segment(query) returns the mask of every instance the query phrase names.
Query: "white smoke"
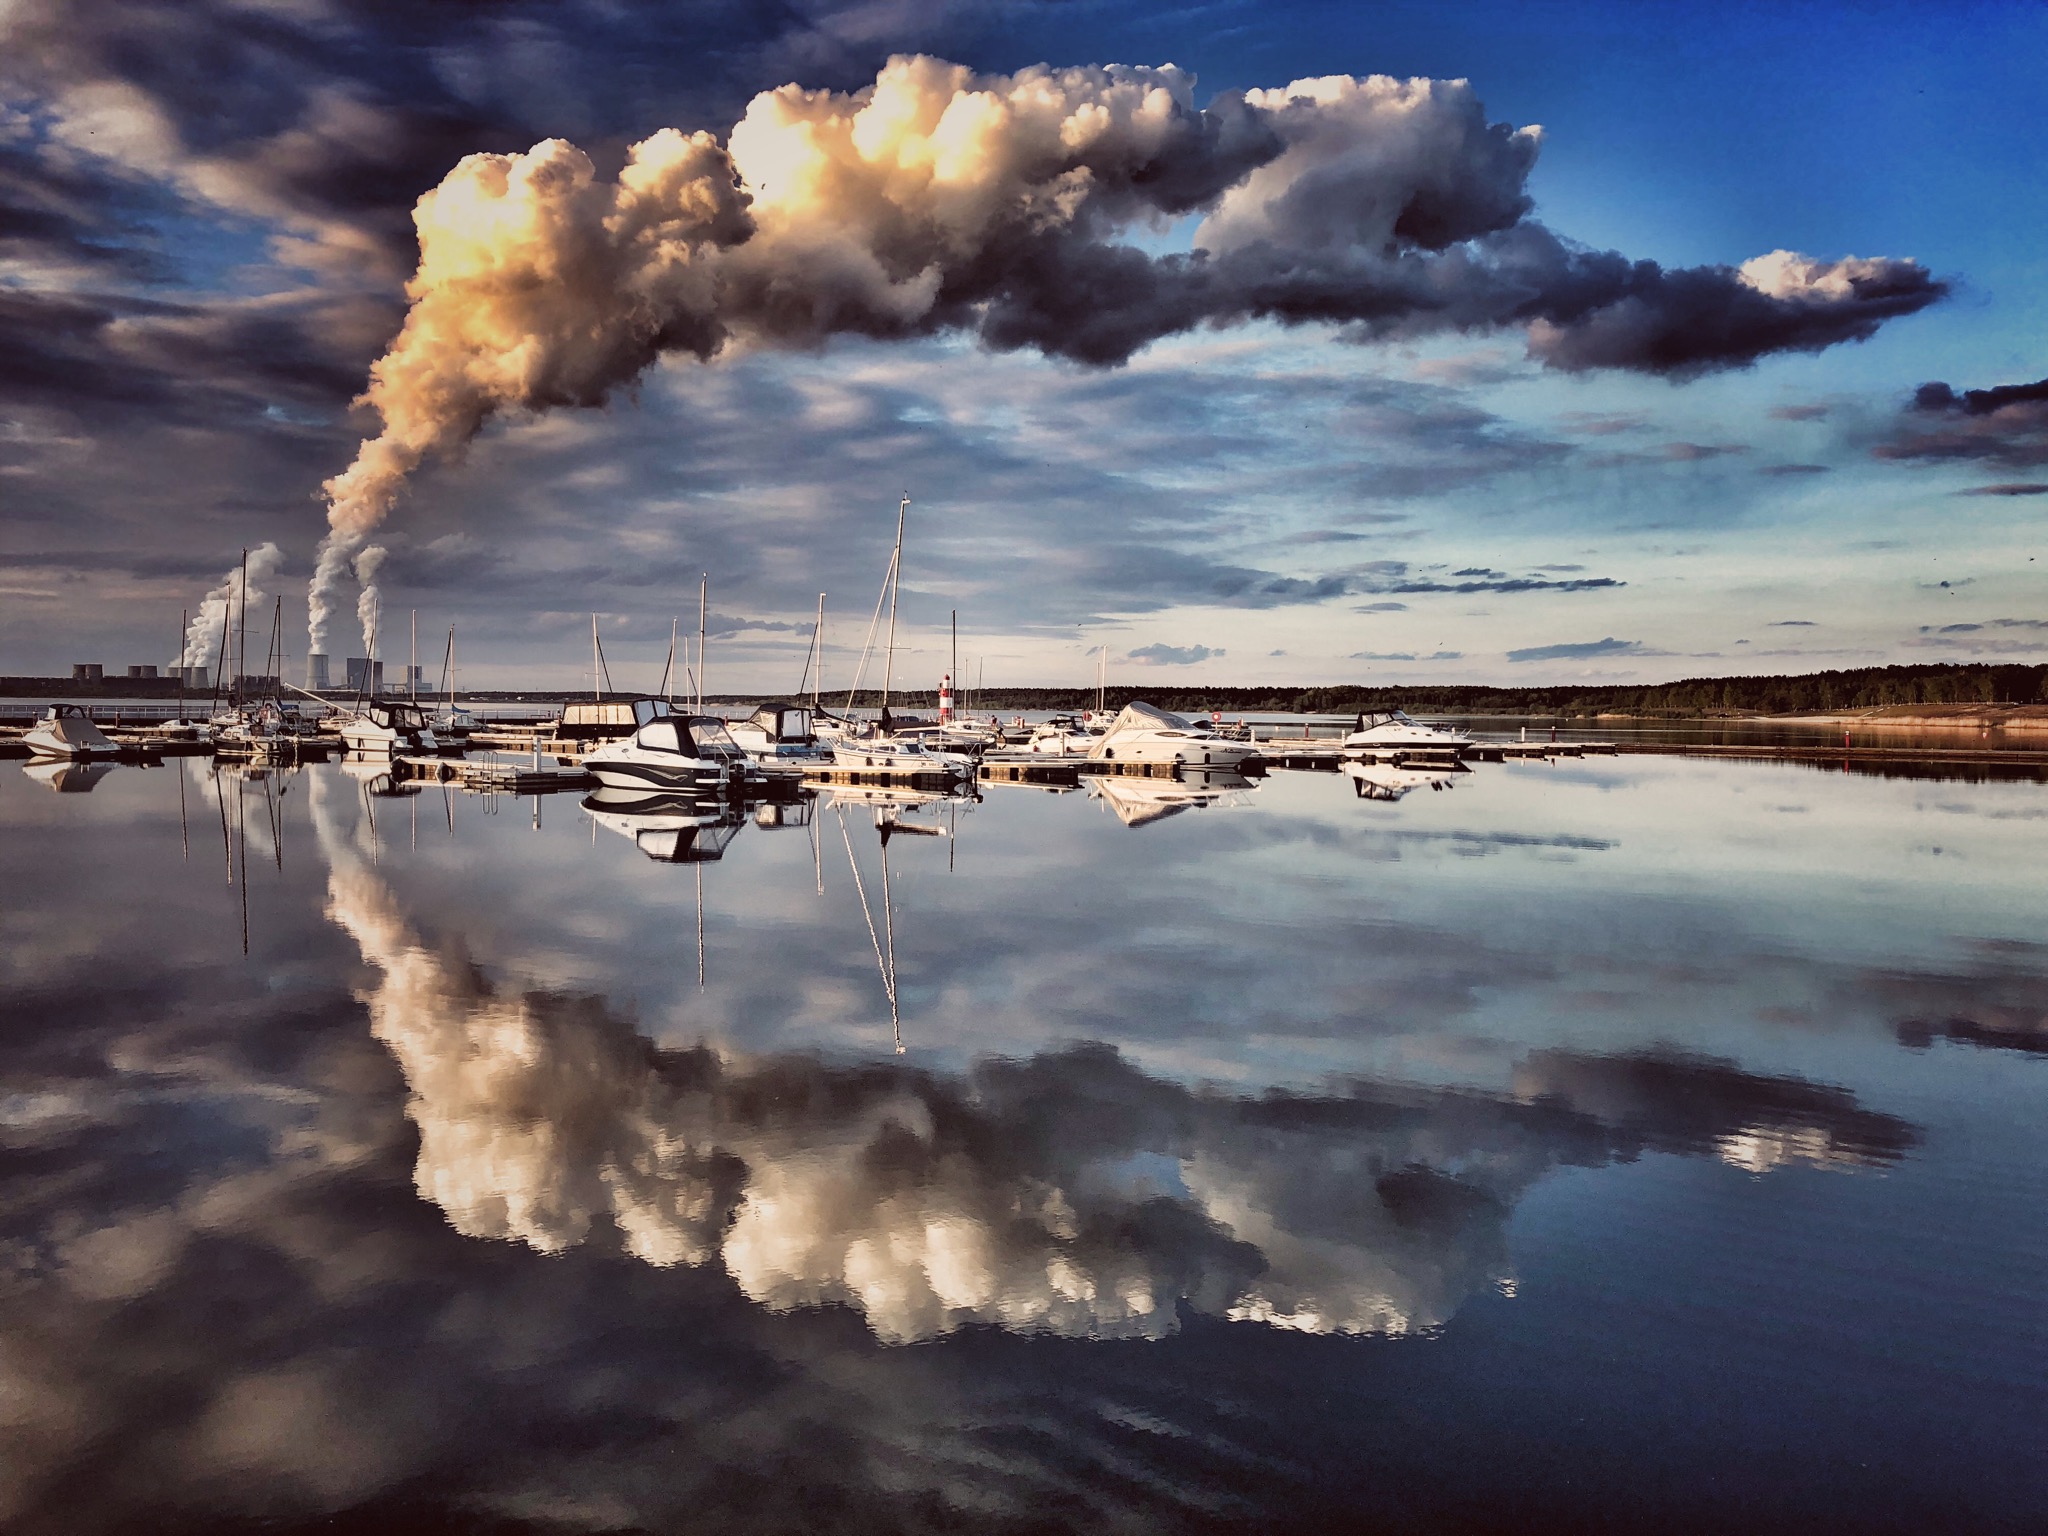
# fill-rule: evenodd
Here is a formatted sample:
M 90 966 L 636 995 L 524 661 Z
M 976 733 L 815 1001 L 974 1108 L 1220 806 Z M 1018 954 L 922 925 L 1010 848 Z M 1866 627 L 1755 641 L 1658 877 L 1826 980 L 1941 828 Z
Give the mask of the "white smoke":
M 212 668 L 218 662 L 223 632 L 245 608 L 259 607 L 267 598 L 260 585 L 275 576 L 284 564 L 283 552 L 275 542 L 267 542 L 247 554 L 247 592 L 243 591 L 244 567 L 239 563 L 228 571 L 217 586 L 208 592 L 188 624 L 178 666 Z
M 377 584 L 377 575 L 389 552 L 383 546 L 371 545 L 360 550 L 353 558 L 352 570 L 360 588 L 356 608 L 366 657 L 376 656 L 381 617 L 381 591 Z
M 895 57 L 870 86 L 848 94 L 786 86 L 756 96 L 726 141 L 666 129 L 631 147 L 617 179 L 606 182 L 579 148 L 551 139 L 522 154 L 468 156 L 414 210 L 421 254 L 402 333 L 373 369 L 366 396 L 384 427 L 326 487 L 330 517 L 309 604 L 316 650 L 339 582 L 425 456 L 459 447 L 496 411 L 597 404 L 667 351 L 708 360 L 737 348 L 812 347 L 843 333 L 888 338 L 972 329 L 987 343 L 1108 365 L 1177 330 L 1258 318 L 1340 324 L 1367 338 L 1510 326 L 1528 331 L 1532 355 L 1555 368 L 1620 367 L 1680 376 L 1865 337 L 1886 319 L 1930 304 L 1945 289 L 1910 260 L 1820 262 L 1779 252 L 1745 266 L 1675 270 L 1571 245 L 1526 217 L 1540 130 L 1490 123 L 1467 82 L 1333 76 L 1193 105 L 1193 78 L 1177 68 L 1041 67 L 994 77 L 928 57 Z M 1191 252 L 1151 256 L 1123 236 L 1202 214 Z

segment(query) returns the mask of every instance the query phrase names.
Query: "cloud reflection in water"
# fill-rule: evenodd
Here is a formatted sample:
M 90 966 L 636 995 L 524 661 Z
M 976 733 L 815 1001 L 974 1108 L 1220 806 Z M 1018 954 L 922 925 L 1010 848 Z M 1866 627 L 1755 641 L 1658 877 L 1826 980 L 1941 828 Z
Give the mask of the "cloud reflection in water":
M 1237 1095 L 1154 1080 L 1102 1045 L 979 1063 L 958 1079 L 885 1065 L 834 1066 L 812 1057 L 656 1049 L 596 997 L 499 990 L 457 953 L 427 947 L 383 880 L 336 831 L 316 790 L 316 824 L 330 864 L 327 914 L 352 936 L 380 979 L 366 995 L 372 1030 L 402 1066 L 421 1138 L 415 1184 L 463 1234 L 561 1252 L 608 1218 L 629 1252 L 655 1266 L 722 1264 L 744 1295 L 772 1309 L 850 1305 L 884 1342 L 914 1342 L 974 1323 L 1078 1337 L 1160 1337 L 1177 1329 L 1181 1309 L 1319 1333 L 1408 1333 L 1440 1326 L 1474 1290 L 1510 1283 L 1505 1224 L 1518 1196 L 1553 1167 L 1629 1158 L 1645 1147 L 1719 1156 L 1758 1171 L 1789 1160 L 1839 1169 L 1893 1162 L 1917 1139 L 1910 1125 L 1860 1108 L 1849 1093 L 1672 1052 L 1603 1058 L 1552 1049 L 1528 1057 L 1507 1097 L 1346 1081 L 1322 1093 Z

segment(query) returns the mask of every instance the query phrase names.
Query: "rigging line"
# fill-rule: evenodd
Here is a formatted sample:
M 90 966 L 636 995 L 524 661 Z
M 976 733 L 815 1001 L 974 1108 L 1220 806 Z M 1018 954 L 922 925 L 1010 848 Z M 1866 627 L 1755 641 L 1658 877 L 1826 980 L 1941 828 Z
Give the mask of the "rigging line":
M 900 555 L 900 549 L 893 552 L 886 571 L 883 584 L 863 647 L 862 653 L 847 700 L 846 711 L 851 711 L 872 650 L 875 637 L 879 627 L 883 604 L 887 599 Z
M 865 893 L 864 884 L 855 859 L 846 825 L 843 807 L 835 806 L 850 866 L 852 870 L 860 903 L 874 949 L 891 1010 L 892 1027 L 900 1047 L 900 1026 L 894 982 L 884 957 L 881 939 L 875 927 Z

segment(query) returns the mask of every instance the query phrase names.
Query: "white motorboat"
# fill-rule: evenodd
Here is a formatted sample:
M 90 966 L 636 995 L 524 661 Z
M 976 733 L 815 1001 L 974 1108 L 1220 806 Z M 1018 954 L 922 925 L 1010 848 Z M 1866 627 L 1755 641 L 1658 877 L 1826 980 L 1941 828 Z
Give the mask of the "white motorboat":
M 341 721 L 338 732 L 349 751 L 369 757 L 393 757 L 403 755 L 435 755 L 441 749 L 425 712 L 419 705 L 402 700 L 372 699 L 363 709 Z
M 1056 715 L 1034 729 L 1022 749 L 1034 755 L 1076 758 L 1087 758 L 1106 732 L 1107 721 L 1092 712 L 1087 717 L 1079 717 L 1069 714 Z
M 771 766 L 790 766 L 833 761 L 832 747 L 820 740 L 812 709 L 803 705 L 763 704 L 745 720 L 728 726 L 729 738 L 755 763 Z
M 33 757 L 74 761 L 118 756 L 122 748 L 98 729 L 83 706 L 74 704 L 57 704 L 47 707 L 39 719 L 20 739 Z
M 598 789 L 581 802 L 596 823 L 630 840 L 643 855 L 658 862 L 697 863 L 718 860 L 745 822 L 743 808 L 730 800 L 684 794 L 646 794 L 606 787 Z
M 584 757 L 580 765 L 608 788 L 642 792 L 720 793 L 743 783 L 747 773 L 748 758 L 731 737 L 723 720 L 712 716 L 682 716 L 665 713 L 665 709 L 644 722 L 627 738 L 607 742 Z M 657 706 L 661 701 L 640 701 Z
M 1459 768 L 1428 768 L 1367 761 L 1352 760 L 1342 764 L 1342 772 L 1353 781 L 1357 798 L 1388 802 L 1397 801 L 1417 789 L 1445 790 L 1451 787 L 1456 776 L 1466 770 Z
M 974 758 L 966 754 L 940 750 L 914 738 L 878 733 L 866 737 L 842 736 L 832 747 L 835 766 L 907 774 L 936 775 L 956 779 L 972 779 L 977 772 Z
M 1125 826 L 1140 826 L 1216 802 L 1229 793 L 1252 789 L 1252 781 L 1233 770 L 1193 770 L 1176 779 L 1124 777 L 1109 774 L 1089 777 L 1088 791 L 1111 809 Z
M 1194 721 L 1141 702 L 1127 704 L 1087 754 L 1090 759 L 1145 764 L 1178 764 L 1196 767 L 1236 768 L 1261 755 L 1256 744 L 1229 740 L 1217 735 L 1208 723 Z
M 1346 735 L 1343 746 L 1347 754 L 1391 750 L 1424 751 L 1460 754 L 1474 745 L 1472 738 L 1465 733 L 1429 725 L 1414 719 L 1398 709 L 1360 714 L 1352 731 Z

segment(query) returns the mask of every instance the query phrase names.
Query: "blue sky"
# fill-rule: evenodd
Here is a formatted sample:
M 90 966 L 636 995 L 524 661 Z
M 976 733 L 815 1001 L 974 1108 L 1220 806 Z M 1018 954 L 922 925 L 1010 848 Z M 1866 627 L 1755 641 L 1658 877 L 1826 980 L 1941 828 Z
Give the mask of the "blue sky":
M 620 683 L 654 682 L 672 619 L 711 575 L 714 689 L 791 687 L 817 591 L 828 591 L 829 678 L 846 679 L 883 571 L 898 492 L 914 496 L 905 585 L 911 679 L 942 667 L 948 611 L 960 611 L 961 649 L 993 684 L 1085 681 L 1101 644 L 1118 680 L 1249 682 L 1623 680 L 1931 660 L 2048 659 L 2040 518 L 2048 496 L 2048 400 L 1974 392 L 2042 380 L 2047 184 L 2023 126 L 2044 119 L 2048 16 L 2039 6 L 967 5 L 489 5 L 404 17 L 348 0 L 176 6 L 12 0 L 0 22 L 0 672 L 167 659 L 177 625 L 248 544 L 279 543 L 291 649 L 302 653 L 304 584 L 324 527 L 320 491 L 377 421 L 347 406 L 403 320 L 411 205 L 464 155 L 570 137 L 609 175 L 629 144 L 669 125 L 724 134 L 756 92 L 787 83 L 857 91 L 893 53 L 929 52 L 990 76 L 1037 64 L 1178 64 L 1198 76 L 1193 102 L 1330 73 L 1469 79 L 1489 121 L 1543 128 L 1528 217 L 1577 245 L 1672 267 L 1729 268 L 1770 251 L 1917 260 L 1947 296 L 1820 352 L 1767 348 L 1749 364 L 1678 381 L 1639 368 L 1547 369 L 1516 325 L 1361 341 L 1335 325 L 1252 322 L 1165 335 L 1108 369 L 988 347 L 960 332 L 657 361 L 602 408 L 500 413 L 464 451 L 425 464 L 384 529 L 385 655 L 414 608 L 423 633 L 462 630 L 466 684 L 580 680 L 595 609 Z M 1153 252 L 1186 248 L 1194 218 L 1136 235 Z

